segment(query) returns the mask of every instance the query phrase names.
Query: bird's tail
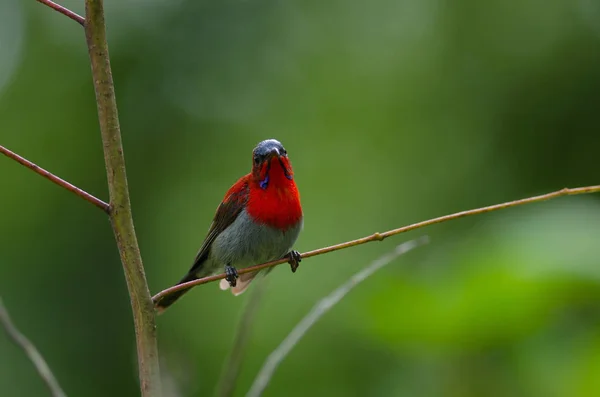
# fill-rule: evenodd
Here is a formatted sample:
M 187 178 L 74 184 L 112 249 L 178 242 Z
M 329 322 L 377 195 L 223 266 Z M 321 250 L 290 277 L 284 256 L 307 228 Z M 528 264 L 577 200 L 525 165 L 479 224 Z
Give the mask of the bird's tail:
M 154 305 L 159 314 L 160 314 L 179 299 L 183 295 L 191 289 L 192 287 L 186 289 L 180 290 L 170 294 L 162 297 L 155 302 L 154 301 Z M 183 278 L 177 283 L 177 285 L 198 279 L 194 274 L 190 272 Z
M 248 287 L 250 283 L 256 276 L 260 271 L 254 271 L 256 272 L 245 273 L 240 275 L 237 281 L 237 285 L 230 288 L 229 283 L 223 278 L 220 282 L 220 289 L 223 290 L 231 289 L 231 293 L 235 296 L 242 294 Z

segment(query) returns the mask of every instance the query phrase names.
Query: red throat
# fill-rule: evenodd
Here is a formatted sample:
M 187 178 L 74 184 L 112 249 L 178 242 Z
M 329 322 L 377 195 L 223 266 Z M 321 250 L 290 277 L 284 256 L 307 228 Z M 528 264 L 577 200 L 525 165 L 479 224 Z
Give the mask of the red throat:
M 252 174 L 248 175 L 250 180 L 249 184 L 250 192 L 247 204 L 247 212 L 257 221 L 284 231 L 297 224 L 302 217 L 302 212 L 298 190 L 293 179 L 293 172 L 289 160 L 285 157 L 279 158 L 275 157 L 264 163 L 260 170 L 255 170 Z

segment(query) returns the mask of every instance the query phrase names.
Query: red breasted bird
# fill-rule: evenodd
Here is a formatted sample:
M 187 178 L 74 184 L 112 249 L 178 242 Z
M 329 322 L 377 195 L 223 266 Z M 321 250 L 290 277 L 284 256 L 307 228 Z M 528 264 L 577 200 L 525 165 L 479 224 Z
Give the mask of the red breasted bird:
M 246 273 L 238 276 L 236 267 L 242 268 L 282 258 L 287 256 L 294 273 L 300 260 L 299 252 L 291 250 L 303 226 L 303 215 L 298 190 L 295 183 L 293 171 L 285 149 L 280 142 L 273 138 L 259 143 L 253 151 L 253 162 L 252 171 L 238 180 L 227 192 L 215 215 L 206 237 L 187 275 L 180 280 L 179 284 L 225 271 L 227 278 L 221 281 L 220 286 L 223 290 L 230 288 L 234 295 L 238 295 L 245 291 L 258 272 Z M 190 289 L 186 289 L 166 296 L 155 302 L 155 307 L 162 312 Z

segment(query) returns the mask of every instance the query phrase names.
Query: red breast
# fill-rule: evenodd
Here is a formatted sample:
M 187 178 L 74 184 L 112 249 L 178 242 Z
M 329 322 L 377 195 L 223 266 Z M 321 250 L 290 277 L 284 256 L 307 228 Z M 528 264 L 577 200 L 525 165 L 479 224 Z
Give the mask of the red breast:
M 248 213 L 257 221 L 284 231 L 298 223 L 302 217 L 302 211 L 298 189 L 295 183 L 292 168 L 287 156 L 275 156 L 263 164 L 245 177 L 249 184 L 249 196 L 246 209 Z

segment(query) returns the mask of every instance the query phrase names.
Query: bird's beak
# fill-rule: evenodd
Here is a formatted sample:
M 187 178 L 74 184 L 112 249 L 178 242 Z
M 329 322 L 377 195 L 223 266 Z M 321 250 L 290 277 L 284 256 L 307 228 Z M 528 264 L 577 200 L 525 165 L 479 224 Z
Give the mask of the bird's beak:
M 269 156 L 269 159 L 276 157 L 278 158 L 281 157 L 278 149 L 277 148 L 273 148 L 270 152 L 268 158 Z

